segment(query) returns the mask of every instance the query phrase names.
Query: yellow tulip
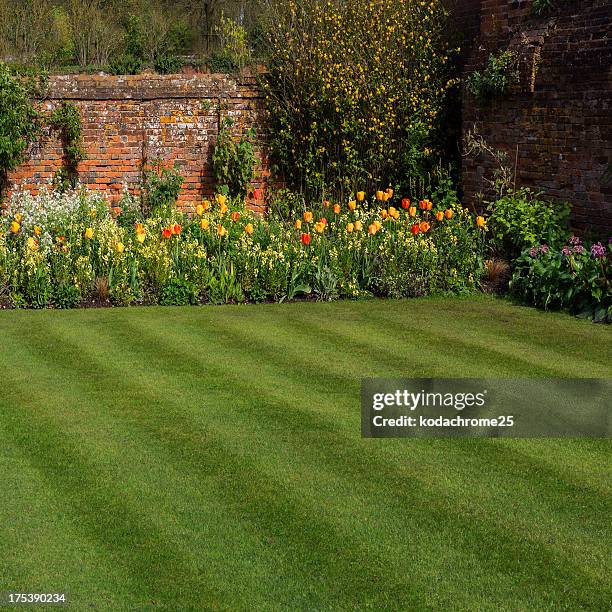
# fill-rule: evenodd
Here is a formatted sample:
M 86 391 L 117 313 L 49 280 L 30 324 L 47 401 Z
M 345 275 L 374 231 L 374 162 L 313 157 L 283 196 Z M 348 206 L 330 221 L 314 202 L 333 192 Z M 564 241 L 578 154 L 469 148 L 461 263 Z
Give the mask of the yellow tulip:
M 347 233 L 352 233 L 354 230 L 354 224 L 352 223 L 348 223 L 346 229 Z
M 204 230 L 208 230 L 209 226 L 209 221 L 206 219 L 201 219 L 200 224 L 201 229 Z
M 320 221 L 320 222 L 315 223 L 315 231 L 318 233 L 323 233 L 325 229 L 325 223 L 324 223 Z
M 387 198 L 389 199 L 393 197 L 394 191 L 392 188 L 388 188 L 386 191 Z
M 93 229 L 89 227 L 85 231 L 85 237 L 87 240 L 91 240 L 93 237 L 94 233 Z
M 380 190 L 376 192 L 376 199 L 379 201 L 383 201 L 384 199 L 384 195 L 385 195 L 383 191 Z
M 21 224 L 22 218 L 22 214 L 20 213 L 16 213 L 14 218 L 17 223 Z
M 27 245 L 30 250 L 37 250 L 38 248 L 38 241 L 33 238 L 34 237 L 29 237 L 27 240 Z
M 354 224 L 354 227 L 356 231 L 361 231 L 363 228 L 362 222 L 360 220 L 356 220 Z
M 220 224 L 218 224 L 217 227 L 217 233 L 219 237 L 223 237 L 226 236 L 227 232 L 226 228 Z
M 226 214 L 228 210 L 228 206 L 224 203 L 221 203 L 220 206 L 220 212 L 222 215 Z
M 245 232 L 250 235 L 253 234 L 254 228 L 252 224 L 250 223 L 248 223 L 245 227 Z
M 412 217 L 416 216 L 417 209 L 415 206 L 411 206 L 409 209 L 409 215 Z
M 294 226 L 296 230 L 300 230 L 302 226 L 302 221 L 299 219 L 297 219 Z
M 356 208 L 357 203 L 356 200 L 351 200 L 348 202 L 348 206 L 349 210 L 354 211 Z
M 209 200 L 204 200 L 202 204 L 204 211 L 208 211 L 211 207 L 211 204 Z
M 138 232 L 136 237 L 138 242 L 142 244 L 145 241 L 146 237 L 146 233 L 143 231 L 139 231 L 141 232 Z
M 42 232 L 42 230 L 39 226 L 35 226 L 34 228 L 34 232 L 36 236 L 40 236 Z
M 11 224 L 10 229 L 13 234 L 17 234 L 20 230 L 20 223 L 16 221 L 13 221 Z
M 116 252 L 120 254 L 124 252 L 125 248 L 124 244 L 120 242 L 116 244 Z
M 357 192 L 356 197 L 358 201 L 364 201 L 365 197 L 365 192 L 361 191 L 359 192 Z
M 203 205 L 202 204 L 198 204 L 196 207 L 196 214 L 201 217 L 203 214 L 205 210 Z
M 383 220 L 387 218 L 388 216 L 388 211 L 386 209 L 382 209 L 380 213 Z
M 377 220 L 376 220 L 372 223 L 376 226 L 378 232 L 382 227 L 382 224 Z
M 482 216 L 477 216 L 476 221 L 476 225 L 481 228 L 485 226 L 485 218 Z
M 227 197 L 226 195 L 220 194 L 216 194 L 215 198 L 216 202 L 221 206 L 219 207 L 223 207 L 226 205 Z

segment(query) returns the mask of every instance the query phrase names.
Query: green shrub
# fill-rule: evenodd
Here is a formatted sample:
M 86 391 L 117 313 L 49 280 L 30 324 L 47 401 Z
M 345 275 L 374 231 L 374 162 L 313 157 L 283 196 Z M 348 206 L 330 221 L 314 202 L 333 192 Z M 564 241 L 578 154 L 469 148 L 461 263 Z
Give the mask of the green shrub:
M 583 245 L 578 237 L 572 236 L 567 244 L 560 248 L 553 248 L 546 244 L 535 246 L 523 252 L 516 262 L 513 276 L 510 285 L 512 292 L 523 301 L 544 309 L 565 309 L 582 317 L 589 318 L 596 322 L 610 322 L 612 318 L 611 258 L 609 249 L 600 243 L 589 245 Z
M 38 114 L 31 101 L 32 92 L 35 87 L 35 80 L 31 78 L 20 78 L 12 73 L 8 65 L 0 61 L 0 191 L 7 172 L 15 168 L 24 161 L 27 148 L 37 137 L 40 127 Z
M 494 202 L 488 207 L 491 213 L 490 222 L 492 233 L 492 246 L 510 259 L 517 257 L 527 248 L 543 243 L 553 246 L 563 242 L 569 234 L 569 222 L 570 206 L 566 203 L 555 203 L 540 199 L 539 194 L 535 194 L 527 188 L 522 188 L 508 193 Z
M 162 287 L 159 302 L 160 305 L 171 306 L 175 306 L 194 305 L 198 303 L 199 299 L 199 289 L 195 284 L 187 280 L 180 278 L 172 278 L 167 284 Z
M 109 70 L 112 75 L 132 75 L 139 74 L 142 70 L 144 66 L 143 60 L 129 53 L 123 53 L 113 58 L 109 65 Z
M 503 51 L 497 54 L 491 53 L 488 58 L 486 68 L 482 71 L 476 71 L 469 76 L 467 82 L 468 89 L 481 103 L 485 103 L 494 98 L 505 96 L 508 92 L 511 85 L 518 82 L 517 57 L 516 53 L 512 51 Z
M 166 218 L 170 216 L 175 204 L 178 199 L 183 181 L 183 177 L 176 169 L 170 168 L 162 168 L 158 164 L 158 170 L 146 172 L 145 183 L 143 191 L 144 207 L 148 215 Z
M 169 54 L 164 54 L 156 58 L 154 66 L 156 71 L 161 74 L 175 74 L 180 72 L 185 62 L 180 57 Z
M 77 307 L 81 303 L 82 297 L 79 288 L 71 284 L 62 282 L 55 286 L 53 292 L 52 301 L 56 308 L 63 309 L 69 309 Z
M 212 155 L 213 169 L 217 190 L 234 198 L 245 199 L 250 185 L 254 177 L 255 161 L 256 161 L 253 142 L 255 135 L 255 129 L 250 129 L 237 143 L 233 138 L 231 130 L 233 123 L 231 119 L 227 118 L 222 123 Z

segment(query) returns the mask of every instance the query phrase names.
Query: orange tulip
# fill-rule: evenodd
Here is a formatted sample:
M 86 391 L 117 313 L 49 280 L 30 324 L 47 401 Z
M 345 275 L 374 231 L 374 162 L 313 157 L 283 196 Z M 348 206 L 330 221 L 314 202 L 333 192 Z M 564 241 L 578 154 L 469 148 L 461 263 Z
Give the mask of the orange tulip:
M 294 226 L 296 230 L 300 230 L 302 226 L 302 221 L 299 219 L 298 218 L 295 222 Z
M 10 229 L 13 234 L 17 234 L 20 230 L 21 227 L 19 222 L 15 221 L 14 220 L 11 224 Z
M 356 208 L 357 204 L 356 200 L 350 200 L 348 203 L 348 207 L 350 211 L 354 211 Z
M 175 224 L 170 227 L 171 234 L 176 235 L 180 235 L 182 230 L 181 225 L 177 224 Z
M 354 227 L 356 231 L 360 231 L 363 229 L 363 225 L 361 221 L 360 220 L 356 220 L 354 224 Z
M 374 235 L 377 233 L 378 229 L 375 223 L 373 223 L 369 225 L 368 230 L 368 234 L 373 236 Z
M 437 213 L 436 211 L 436 217 L 437 221 L 442 222 L 444 218 L 444 214 L 442 211 L 438 211 Z
M 325 200 L 323 201 L 323 205 L 325 208 L 329 208 L 330 204 L 331 204 L 329 200 Z
M 359 192 L 357 192 L 356 197 L 358 201 L 364 201 L 365 197 L 365 192 L 361 191 Z
M 308 223 L 312 222 L 313 216 L 312 212 L 306 211 L 308 212 L 304 212 L 303 218 L 306 223 Z
M 419 224 L 419 228 L 422 233 L 426 233 L 430 228 L 430 224 L 428 222 L 424 221 L 423 221 Z
M 354 224 L 352 223 L 348 223 L 346 227 L 347 234 L 348 233 L 352 233 L 354 230 Z
M 34 228 L 34 232 L 36 236 L 40 236 L 42 232 L 42 230 L 39 226 L 35 226 Z
M 240 216 L 240 212 L 236 211 L 231 214 L 231 220 L 232 222 L 236 222 L 239 220 Z
M 482 216 L 477 216 L 476 221 L 476 225 L 481 228 L 485 226 L 485 218 Z
M 416 216 L 417 209 L 415 206 L 411 206 L 409 209 L 409 215 L 412 217 Z
M 170 229 L 168 228 L 164 228 L 162 231 L 162 237 L 165 239 L 170 239 L 172 235 L 172 233 Z
M 386 209 L 382 209 L 380 214 L 383 220 L 387 218 L 388 216 L 388 211 Z
M 409 209 L 411 203 L 409 198 L 405 198 L 403 199 L 401 204 L 403 209 Z
M 384 199 L 384 195 L 385 195 L 383 191 L 380 190 L 376 192 L 376 199 L 379 201 L 383 201 Z
M 219 224 L 217 224 L 217 234 L 219 237 L 223 237 L 227 235 L 227 231 L 225 227 L 223 225 Z
M 444 214 L 445 214 L 446 219 L 451 220 L 454 214 L 454 211 L 451 209 L 447 209 Z
M 325 229 L 326 225 L 326 224 L 321 221 L 320 221 L 316 223 L 315 224 L 315 231 L 318 233 L 323 233 Z
M 254 228 L 252 224 L 250 223 L 248 223 L 245 227 L 245 232 L 249 235 L 253 234 Z
M 339 204 L 335 204 L 333 208 L 334 214 L 340 214 L 341 210 L 341 206 Z
M 206 200 L 204 200 L 202 204 L 203 209 L 204 211 L 208 211 L 211 207 L 211 205 L 210 201 Z

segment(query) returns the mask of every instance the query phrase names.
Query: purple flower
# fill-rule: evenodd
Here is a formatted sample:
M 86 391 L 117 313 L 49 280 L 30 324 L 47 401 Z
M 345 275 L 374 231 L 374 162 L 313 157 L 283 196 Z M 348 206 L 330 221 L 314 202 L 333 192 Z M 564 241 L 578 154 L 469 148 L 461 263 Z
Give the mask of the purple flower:
M 574 235 L 572 236 L 571 236 L 569 240 L 569 244 L 574 245 L 579 245 L 581 244 L 581 240 L 580 237 Z
M 549 249 L 548 245 L 546 244 L 542 244 L 539 248 L 540 252 L 545 254 L 548 253 Z
M 567 245 L 563 247 L 561 253 L 565 256 L 570 256 L 572 253 L 572 249 L 568 246 Z
M 582 245 L 578 244 L 577 245 L 573 247 L 573 252 L 576 254 L 581 254 L 585 252 L 585 248 Z
M 591 254 L 593 258 L 601 258 L 605 256 L 606 254 L 606 250 L 605 246 L 602 245 L 600 241 L 597 243 L 593 244 L 591 248 Z
M 536 258 L 538 254 L 538 250 L 536 247 L 532 247 L 530 250 L 530 255 L 532 258 Z

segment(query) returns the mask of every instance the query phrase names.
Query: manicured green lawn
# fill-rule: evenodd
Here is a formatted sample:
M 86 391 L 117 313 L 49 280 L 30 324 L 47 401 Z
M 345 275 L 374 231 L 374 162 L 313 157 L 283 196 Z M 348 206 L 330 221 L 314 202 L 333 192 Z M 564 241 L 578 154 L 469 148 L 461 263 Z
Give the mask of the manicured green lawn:
M 360 436 L 359 383 L 363 376 L 612 376 L 612 329 L 487 298 L 226 307 L 125 309 L 58 312 L 0 312 L 0 591 L 66 591 L 76 609 L 187 609 L 558 610 L 607 610 L 612 603 L 611 445 L 601 440 L 363 440 Z

